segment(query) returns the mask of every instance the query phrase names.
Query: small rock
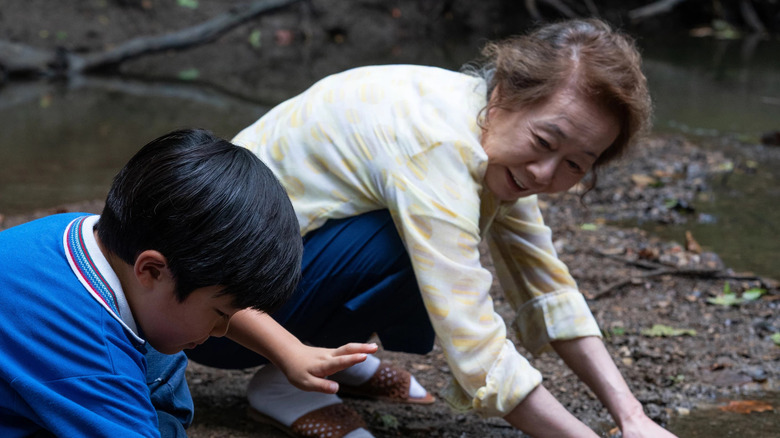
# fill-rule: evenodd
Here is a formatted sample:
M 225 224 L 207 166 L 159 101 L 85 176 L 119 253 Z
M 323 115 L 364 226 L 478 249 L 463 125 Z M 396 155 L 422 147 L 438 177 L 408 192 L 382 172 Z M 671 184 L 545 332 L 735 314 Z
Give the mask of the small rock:
M 770 131 L 762 134 L 761 139 L 761 143 L 765 145 L 776 146 L 780 146 L 780 131 Z
M 690 409 L 682 407 L 676 407 L 675 410 L 676 414 L 682 416 L 686 416 L 690 414 Z

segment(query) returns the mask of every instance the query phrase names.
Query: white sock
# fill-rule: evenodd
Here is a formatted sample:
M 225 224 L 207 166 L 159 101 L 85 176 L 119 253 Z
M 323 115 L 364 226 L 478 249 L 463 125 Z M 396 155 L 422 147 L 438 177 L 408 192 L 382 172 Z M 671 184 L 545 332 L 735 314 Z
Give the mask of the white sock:
M 269 364 L 258 370 L 248 385 L 247 395 L 250 406 L 261 413 L 266 415 L 289 427 L 296 420 L 305 414 L 314 410 L 337 403 L 341 403 L 341 399 L 335 395 L 316 392 L 307 392 L 294 387 L 280 370 L 273 365 Z M 347 434 L 344 438 L 374 438 L 370 432 L 362 427 Z
M 369 380 L 377 370 L 381 361 L 373 355 L 368 355 L 366 360 L 331 376 L 332 380 L 339 382 L 337 383 L 353 386 L 357 386 Z M 422 398 L 426 396 L 427 392 L 419 383 L 414 376 L 411 376 L 409 391 L 410 398 Z
M 357 386 L 369 380 L 374 375 L 378 368 L 381 361 L 373 355 L 368 355 L 365 361 L 358 363 L 344 370 L 332 375 L 331 379 L 341 384 L 353 386 Z
M 427 394 L 427 390 L 421 386 L 414 376 L 411 376 L 409 392 L 410 398 L 424 398 Z

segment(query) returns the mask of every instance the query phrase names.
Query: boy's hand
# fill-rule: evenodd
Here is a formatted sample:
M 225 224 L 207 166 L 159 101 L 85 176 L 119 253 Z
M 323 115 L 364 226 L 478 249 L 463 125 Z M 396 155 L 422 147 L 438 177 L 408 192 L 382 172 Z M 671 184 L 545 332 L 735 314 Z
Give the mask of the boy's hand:
M 327 379 L 326 377 L 365 360 L 368 354 L 376 353 L 378 346 L 374 344 L 350 343 L 335 349 L 313 347 L 302 344 L 292 352 L 284 357 L 281 363 L 277 364 L 291 384 L 302 390 L 329 393 L 336 393 L 339 387 L 337 382 Z
M 365 360 L 368 354 L 376 353 L 378 346 L 374 344 L 350 343 L 335 349 L 313 347 L 305 345 L 267 314 L 251 309 L 244 309 L 235 313 L 230 320 L 227 337 L 247 348 L 267 358 L 283 372 L 292 385 L 303 390 L 336 393 L 339 387 L 336 382 L 326 379 L 326 377 Z

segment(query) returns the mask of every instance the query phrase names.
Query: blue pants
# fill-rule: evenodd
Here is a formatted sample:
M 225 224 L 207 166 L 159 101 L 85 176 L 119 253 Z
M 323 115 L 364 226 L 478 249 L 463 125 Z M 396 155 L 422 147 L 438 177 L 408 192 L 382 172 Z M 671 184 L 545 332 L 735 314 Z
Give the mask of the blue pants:
M 162 438 L 178 438 L 187 436 L 185 429 L 192 423 L 194 411 L 194 404 L 185 377 L 185 372 L 187 364 L 187 357 L 182 353 L 168 355 L 160 353 L 147 344 L 145 358 L 147 362 L 147 385 L 149 389 L 152 403 L 157 411 L 160 434 Z
M 278 311 L 271 316 L 302 341 L 316 346 L 334 348 L 349 342 L 365 342 L 374 333 L 378 334 L 384 349 L 421 354 L 429 353 L 433 347 L 434 333 L 421 297 L 408 255 L 387 210 L 380 210 L 348 218 L 330 221 L 305 236 L 302 266 L 302 280 L 292 298 Z M 204 365 L 231 369 L 252 367 L 268 362 L 264 358 L 225 338 L 212 338 L 196 349 L 186 351 L 189 358 Z

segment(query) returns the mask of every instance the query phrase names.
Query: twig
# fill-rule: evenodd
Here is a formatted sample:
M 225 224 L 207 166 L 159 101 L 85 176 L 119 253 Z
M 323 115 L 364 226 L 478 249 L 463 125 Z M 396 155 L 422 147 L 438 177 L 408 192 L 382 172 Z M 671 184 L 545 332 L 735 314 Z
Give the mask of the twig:
M 659 0 L 655 2 L 632 10 L 628 12 L 629 18 L 634 22 L 638 22 L 647 18 L 666 13 L 673 9 L 678 4 L 686 0 Z
M 585 3 L 590 15 L 594 17 L 598 17 L 599 16 L 599 12 L 597 7 L 594 1 L 592 0 L 584 0 Z
M 537 21 L 542 21 L 543 19 L 540 13 L 536 4 L 536 0 L 525 0 L 525 5 L 526 9 L 534 20 Z
M 692 270 L 680 269 L 663 268 L 648 272 L 622 279 L 606 286 L 596 293 L 588 297 L 593 300 L 599 299 L 624 286 L 640 280 L 664 275 L 673 275 L 696 276 L 710 277 L 715 274 L 718 270 Z
M 648 261 L 626 259 L 626 258 L 611 254 L 608 254 L 598 250 L 591 250 L 590 253 L 596 255 L 618 261 L 645 269 L 664 269 L 669 267 Z
M 561 0 L 542 0 L 543 2 L 557 10 L 561 14 L 568 18 L 574 18 L 578 15 Z
M 600 299 L 614 291 L 628 284 L 643 280 L 649 278 L 665 275 L 669 275 L 715 279 L 721 279 L 747 281 L 759 281 L 764 288 L 770 288 L 766 280 L 758 276 L 732 274 L 721 270 L 707 269 L 680 269 L 665 268 L 641 274 L 617 281 L 604 287 L 596 293 L 587 297 L 592 300 Z
M 572 9 L 561 0 L 541 0 L 541 1 L 559 12 L 559 13 L 568 18 L 574 18 L 578 16 Z M 536 0 L 525 0 L 525 5 L 526 9 L 534 20 L 539 21 L 543 21 L 544 19 L 538 8 Z
M 745 281 L 759 281 L 763 287 L 768 289 L 772 287 L 767 280 L 759 276 L 734 274 L 720 269 L 676 268 L 667 267 L 655 263 L 636 260 L 631 260 L 593 250 L 591 253 L 604 257 L 623 262 L 627 264 L 653 270 L 616 281 L 604 287 L 594 294 L 591 294 L 588 298 L 594 300 L 602 298 L 608 295 L 626 285 L 650 278 L 667 275 L 681 276 L 699 278 L 736 280 Z

